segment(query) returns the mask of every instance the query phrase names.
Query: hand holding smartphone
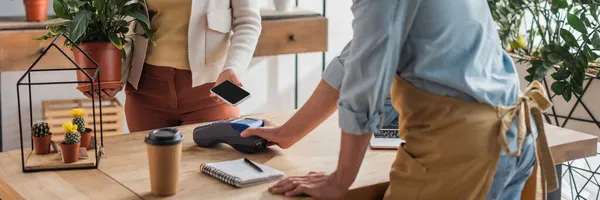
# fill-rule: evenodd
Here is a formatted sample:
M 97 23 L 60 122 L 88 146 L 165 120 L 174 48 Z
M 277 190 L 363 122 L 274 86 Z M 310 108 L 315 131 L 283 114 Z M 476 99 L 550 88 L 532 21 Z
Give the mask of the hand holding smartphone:
M 225 102 L 232 106 L 237 106 L 250 97 L 250 93 L 228 80 L 227 80 L 214 87 L 210 90 L 212 94 L 216 95 L 219 98 Z

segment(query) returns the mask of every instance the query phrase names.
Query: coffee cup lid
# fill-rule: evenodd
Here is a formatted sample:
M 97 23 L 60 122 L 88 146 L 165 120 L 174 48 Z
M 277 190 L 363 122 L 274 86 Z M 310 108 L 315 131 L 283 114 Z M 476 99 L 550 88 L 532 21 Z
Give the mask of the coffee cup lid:
M 174 128 L 163 128 L 155 130 L 154 130 L 148 133 L 148 134 L 145 138 L 145 143 L 147 144 L 163 146 L 179 144 L 183 139 L 183 135 L 181 135 L 178 129 Z

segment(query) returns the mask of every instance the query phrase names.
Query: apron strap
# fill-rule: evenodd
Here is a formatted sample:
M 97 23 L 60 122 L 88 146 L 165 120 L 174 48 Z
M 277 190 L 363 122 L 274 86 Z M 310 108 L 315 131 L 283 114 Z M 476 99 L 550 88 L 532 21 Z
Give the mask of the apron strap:
M 524 94 L 520 94 L 515 105 L 509 106 L 499 106 L 500 110 L 499 115 L 501 122 L 498 136 L 500 145 L 506 154 L 512 157 L 516 157 L 520 156 L 523 141 L 527 134 L 527 130 L 531 130 L 531 123 L 529 118 L 532 117 L 538 131 L 538 136 L 536 140 L 536 151 L 539 165 L 541 170 L 543 187 L 544 192 L 547 190 L 552 191 L 558 189 L 558 181 L 554 165 L 554 160 L 551 154 L 546 135 L 542 116 L 544 112 L 552 106 L 551 101 L 546 97 L 546 93 L 540 82 L 534 81 L 524 92 Z M 506 137 L 506 135 L 515 117 L 518 117 L 517 130 L 517 148 L 515 152 L 510 152 L 509 146 Z

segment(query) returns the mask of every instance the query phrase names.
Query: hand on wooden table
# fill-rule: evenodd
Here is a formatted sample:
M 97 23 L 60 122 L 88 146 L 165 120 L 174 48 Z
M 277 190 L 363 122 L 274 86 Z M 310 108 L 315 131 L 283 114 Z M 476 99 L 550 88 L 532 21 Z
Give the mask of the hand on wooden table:
M 315 198 L 324 198 L 328 199 L 335 198 L 339 198 L 343 196 L 349 189 L 341 184 L 338 184 L 334 174 L 328 175 L 324 173 L 320 172 L 311 172 L 307 175 L 303 176 L 294 176 L 283 179 L 273 186 L 269 187 L 268 191 L 274 194 L 279 194 L 291 197 L 293 196 L 308 195 Z

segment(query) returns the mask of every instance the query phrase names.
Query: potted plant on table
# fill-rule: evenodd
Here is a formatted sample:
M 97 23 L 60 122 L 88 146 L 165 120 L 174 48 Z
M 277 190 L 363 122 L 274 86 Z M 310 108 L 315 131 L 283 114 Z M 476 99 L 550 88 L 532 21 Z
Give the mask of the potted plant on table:
M 53 7 L 57 17 L 66 21 L 49 25 L 47 34 L 36 39 L 45 40 L 64 33 L 67 36 L 98 64 L 102 72 L 100 78 L 101 85 L 103 89 L 119 89 L 122 87 L 121 82 L 121 61 L 127 57 L 127 53 L 133 54 L 134 51 L 133 40 L 135 34 L 129 34 L 130 23 L 135 22 L 143 31 L 142 36 L 146 37 L 153 41 L 153 35 L 148 26 L 150 26 L 145 3 L 142 1 L 137 2 L 124 0 L 96 0 L 92 1 L 72 0 L 54 0 Z M 96 65 L 90 60 L 77 48 L 72 48 L 75 62 L 83 68 L 94 68 Z M 88 83 L 80 83 L 78 89 L 82 92 L 89 92 L 92 86 Z M 78 70 L 77 75 L 78 81 L 89 81 L 86 75 L 82 72 Z M 91 76 L 95 75 L 96 69 L 89 69 L 85 71 Z M 64 41 L 67 47 L 73 47 L 68 41 Z M 125 44 L 130 44 L 130 48 L 125 48 Z M 126 49 L 132 49 L 127 52 Z
M 70 113 L 70 114 L 73 118 L 72 123 L 78 127 L 77 130 L 80 134 L 81 135 L 81 139 L 80 146 L 90 150 L 91 147 L 92 135 L 92 131 L 94 131 L 90 128 L 86 128 L 85 119 L 82 117 L 86 114 L 85 113 L 84 109 L 80 108 L 74 108 Z
M 47 18 L 47 14 L 48 0 L 23 0 L 23 2 L 25 7 L 26 15 L 26 21 L 32 22 L 36 22 L 45 21 Z
M 79 159 L 79 155 L 80 141 L 81 137 L 79 133 L 78 132 L 78 127 L 71 122 L 67 122 L 63 124 L 63 129 L 66 131 L 65 136 L 63 142 L 62 141 L 60 145 L 62 150 L 63 163 L 71 163 L 75 162 Z
M 32 128 L 32 136 L 34 148 L 37 155 L 42 155 L 50 153 L 50 149 L 52 133 L 50 131 L 48 123 L 41 121 L 35 123 Z
M 600 22 L 598 9 L 600 5 L 600 0 L 554 0 L 550 1 L 528 0 L 488 0 L 488 4 L 493 17 L 499 27 L 498 31 L 503 45 L 512 56 L 518 58 L 520 62 L 526 62 L 531 66 L 527 69 L 528 75 L 524 78 L 530 82 L 534 80 L 542 81 L 550 71 L 553 82 L 550 89 L 557 95 L 562 96 L 566 101 L 570 101 L 573 95 L 581 96 L 583 92 L 583 83 L 586 76 L 598 76 L 598 51 L 600 51 Z

